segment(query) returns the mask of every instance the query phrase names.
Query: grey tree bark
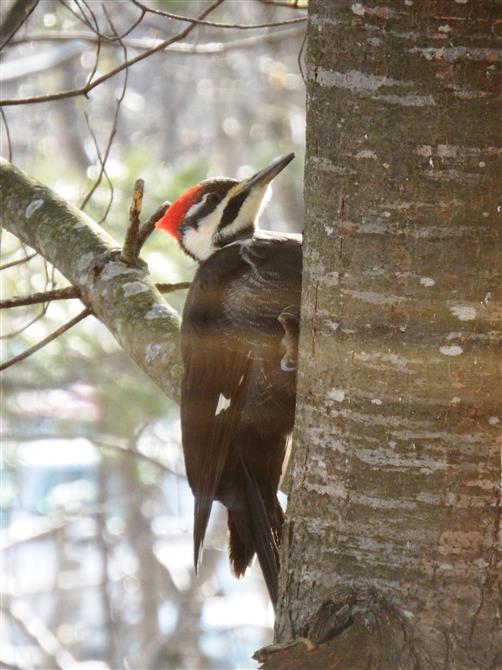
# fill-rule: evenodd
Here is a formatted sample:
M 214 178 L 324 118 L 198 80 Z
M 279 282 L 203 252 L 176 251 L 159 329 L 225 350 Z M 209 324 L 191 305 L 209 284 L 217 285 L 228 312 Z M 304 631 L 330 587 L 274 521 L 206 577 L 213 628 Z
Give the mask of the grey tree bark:
M 442 668 L 474 670 L 502 668 L 501 600 L 501 460 L 498 442 L 501 415 L 500 334 L 500 205 L 496 195 L 500 182 L 500 48 L 501 21 L 495 1 L 367 2 L 309 0 L 305 259 L 298 395 L 292 481 L 282 555 L 280 603 L 276 625 L 277 648 L 261 653 L 266 668 Z

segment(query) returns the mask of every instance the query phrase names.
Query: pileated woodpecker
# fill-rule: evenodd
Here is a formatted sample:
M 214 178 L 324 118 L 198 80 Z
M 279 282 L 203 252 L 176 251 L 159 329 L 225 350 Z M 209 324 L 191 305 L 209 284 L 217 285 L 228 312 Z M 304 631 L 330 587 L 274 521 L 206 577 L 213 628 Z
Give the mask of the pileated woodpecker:
M 199 262 L 184 308 L 181 331 L 181 343 L 184 368 L 181 399 L 182 440 L 188 480 L 195 498 L 194 541 L 194 563 L 197 568 L 213 500 L 219 500 L 228 510 L 229 552 L 232 569 L 236 576 L 242 576 L 256 552 L 273 604 L 278 600 L 278 553 L 283 517 L 277 494 L 286 447 L 294 422 L 298 333 L 302 262 L 301 235 L 279 234 L 257 230 L 255 224 L 266 198 L 270 182 L 295 157 L 292 153 L 276 160 L 250 178 L 241 181 L 223 178 L 206 180 L 186 191 L 175 201 L 155 226 L 174 235 L 186 254 Z

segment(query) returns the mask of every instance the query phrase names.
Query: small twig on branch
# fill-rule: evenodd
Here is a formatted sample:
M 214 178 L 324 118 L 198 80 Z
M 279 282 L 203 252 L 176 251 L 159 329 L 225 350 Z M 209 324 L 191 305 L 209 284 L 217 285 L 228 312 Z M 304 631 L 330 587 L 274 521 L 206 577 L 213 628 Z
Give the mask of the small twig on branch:
M 166 52 L 174 52 L 184 55 L 203 55 L 225 53 L 229 51 L 251 48 L 263 43 L 272 43 L 295 37 L 304 33 L 305 27 L 298 26 L 238 39 L 219 42 L 214 41 L 194 44 L 186 42 L 178 42 L 166 48 Z M 66 42 L 76 40 L 81 40 L 95 44 L 97 40 L 95 34 L 75 31 L 63 34 L 50 32 L 38 33 L 34 32 L 24 37 L 17 38 L 13 43 L 17 44 L 23 44 L 31 42 Z M 127 48 L 145 50 L 160 43 L 160 40 L 151 38 L 131 38 L 126 42 Z M 117 42 L 108 42 L 107 45 L 120 46 Z
M 156 223 L 165 213 L 172 204 L 168 201 L 164 201 L 150 217 L 146 223 L 141 228 L 138 235 L 136 251 L 136 257 L 139 257 L 139 254 L 145 242 L 155 228 Z
M 48 303 L 44 303 L 41 310 L 36 316 L 26 323 L 21 327 L 16 330 L 0 336 L 0 340 L 7 340 L 16 337 L 30 327 L 35 323 L 40 320 L 44 317 L 47 311 L 48 307 Z
M 155 284 L 156 288 L 161 293 L 166 293 L 173 292 L 177 290 L 184 290 L 189 288 L 192 282 L 177 282 L 175 283 L 161 283 Z
M 131 447 L 126 447 L 119 444 L 108 442 L 101 440 L 95 440 L 94 445 L 100 449 L 116 451 L 116 453 L 142 461 L 154 466 L 162 470 L 166 473 L 176 475 L 177 473 L 171 469 L 165 464 L 158 460 Z
M 164 40 L 155 46 L 130 59 L 94 80 L 93 82 L 76 89 L 71 89 L 51 94 L 1 100 L 0 104 L 5 106 L 10 105 L 15 105 L 32 104 L 64 99 L 83 95 L 87 96 L 88 93 L 101 84 L 126 69 L 152 55 L 163 50 L 170 45 L 186 37 L 197 25 L 196 21 L 202 19 L 211 12 L 223 2 L 223 0 L 213 0 L 213 2 L 194 19 L 187 19 L 191 21 L 190 25 L 172 37 Z
M 224 28 L 246 30 L 274 27 L 307 21 L 307 16 L 277 22 L 273 22 L 258 24 L 245 24 L 229 23 L 215 22 L 198 19 L 192 19 L 189 17 L 151 8 L 146 6 L 137 0 L 131 0 L 137 7 L 147 12 L 180 21 L 192 21 L 200 25 L 220 28 Z
M 77 289 L 72 286 L 68 287 L 35 293 L 27 296 L 17 296 L 4 300 L 0 300 L 0 309 L 5 309 L 22 306 L 31 305 L 48 302 L 55 300 L 71 299 L 80 298 L 79 293 Z
M 3 600 L 0 604 L 0 609 L 6 616 L 10 618 L 30 641 L 42 654 L 46 662 L 42 665 L 63 670 L 69 667 L 75 667 L 76 662 L 72 655 L 60 644 L 58 639 L 49 628 L 24 605 L 13 610 L 10 602 Z
M 135 265 L 138 257 L 138 241 L 141 209 L 144 190 L 144 181 L 141 179 L 137 179 L 134 186 L 132 201 L 129 214 L 129 223 L 120 258 L 121 261 L 130 265 Z
M 39 254 L 35 252 L 31 254 L 24 257 L 24 258 L 9 262 L 4 264 L 0 266 L 0 271 L 22 264 L 30 260 Z
M 72 319 L 58 329 L 29 349 L 0 365 L 0 372 L 23 360 L 35 353 L 78 323 L 92 313 L 89 308 L 86 308 Z
M 17 0 L 12 5 L 5 18 L 0 29 L 0 38 L 2 41 L 0 47 L 0 51 L 6 46 L 26 21 L 38 4 L 38 0 Z
M 12 162 L 13 154 L 12 144 L 10 132 L 8 122 L 3 108 L 0 108 L 0 112 L 3 123 L 5 130 L 5 134 L 7 142 L 7 147 L 8 153 L 7 155 L 9 162 Z
M 93 140 L 98 160 L 100 164 L 100 171 L 93 185 L 84 198 L 82 203 L 79 209 L 84 209 L 90 199 L 101 182 L 103 175 L 108 183 L 110 194 L 107 206 L 104 213 L 99 222 L 102 223 L 105 221 L 113 202 L 114 194 L 113 184 L 106 170 L 106 164 L 117 129 L 120 110 L 127 89 L 128 77 L 128 69 L 126 69 L 124 75 L 124 79 L 121 93 L 116 100 L 116 105 L 109 137 L 103 156 L 102 156 L 97 139 L 91 127 L 88 115 L 84 114 L 89 132 Z M 127 48 L 121 37 L 117 37 L 124 54 L 124 62 L 127 62 Z M 118 34 L 103 4 L 103 10 L 110 26 L 116 35 Z M 90 85 L 92 77 L 87 80 Z

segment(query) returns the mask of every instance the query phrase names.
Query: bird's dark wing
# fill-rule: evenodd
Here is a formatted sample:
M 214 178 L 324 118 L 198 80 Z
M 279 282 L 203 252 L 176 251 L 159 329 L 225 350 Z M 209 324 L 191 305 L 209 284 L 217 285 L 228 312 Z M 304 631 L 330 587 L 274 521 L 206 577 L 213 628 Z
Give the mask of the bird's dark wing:
M 257 235 L 251 240 L 243 242 L 238 248 L 244 269 L 235 282 L 229 281 L 222 299 L 226 316 L 233 325 L 236 335 L 249 342 L 253 348 L 255 356 L 260 356 L 268 360 L 267 368 L 274 364 L 274 359 L 279 355 L 279 362 L 287 352 L 286 341 L 283 341 L 285 335 L 298 337 L 298 331 L 302 268 L 302 239 L 300 235 L 272 233 L 268 231 L 257 231 Z M 222 255 L 231 251 L 224 248 L 218 255 Z
M 195 498 L 194 533 L 194 562 L 197 569 L 200 552 L 207 526 L 212 505 L 229 453 L 230 445 L 239 426 L 240 416 L 250 359 L 250 348 L 244 343 L 236 341 L 232 333 L 232 326 L 225 314 L 221 302 L 221 278 L 217 272 L 212 275 L 202 272 L 197 273 L 192 284 L 184 309 L 182 327 L 182 352 L 184 365 L 181 404 L 182 438 L 187 476 Z
M 285 352 L 283 341 L 285 329 L 279 318 L 286 305 L 299 305 L 301 277 L 301 246 L 298 240 L 267 239 L 227 246 L 200 265 L 191 286 L 184 309 L 182 327 L 182 351 L 184 366 L 181 406 L 183 445 L 187 476 L 195 498 L 194 541 L 194 560 L 197 565 L 213 501 L 216 497 L 224 469 L 231 462 L 242 461 L 244 469 L 249 468 L 249 454 L 240 447 L 243 418 L 251 425 L 263 423 L 269 431 L 273 429 L 264 413 L 267 409 L 268 386 L 276 384 L 290 386 L 293 399 L 295 383 L 291 373 L 281 370 L 281 360 Z M 291 405 L 291 417 L 287 419 L 285 429 L 291 430 L 294 411 L 294 400 Z M 225 491 L 227 509 L 234 506 Z M 254 480 L 249 480 L 257 491 L 257 496 L 261 495 Z M 288 412 L 276 412 L 278 418 Z

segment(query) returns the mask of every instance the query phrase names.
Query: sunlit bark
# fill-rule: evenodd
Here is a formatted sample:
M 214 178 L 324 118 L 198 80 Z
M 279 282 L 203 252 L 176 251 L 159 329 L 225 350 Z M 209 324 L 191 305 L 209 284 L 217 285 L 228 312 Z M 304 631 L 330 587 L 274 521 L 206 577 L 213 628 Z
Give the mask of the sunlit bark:
M 500 362 L 500 271 L 502 264 L 496 193 L 500 182 L 500 101 L 496 96 L 501 51 L 496 49 L 500 25 L 495 2 L 389 2 L 385 4 L 311 1 L 309 26 L 305 260 L 301 351 L 292 492 L 289 501 L 282 562 L 282 595 L 276 628 L 278 642 L 305 636 L 330 641 L 329 667 L 485 669 L 502 666 L 500 449 L 501 391 Z M 294 648 L 308 658 L 300 667 L 326 667 L 313 650 Z M 286 651 L 271 655 L 267 667 L 287 668 Z

